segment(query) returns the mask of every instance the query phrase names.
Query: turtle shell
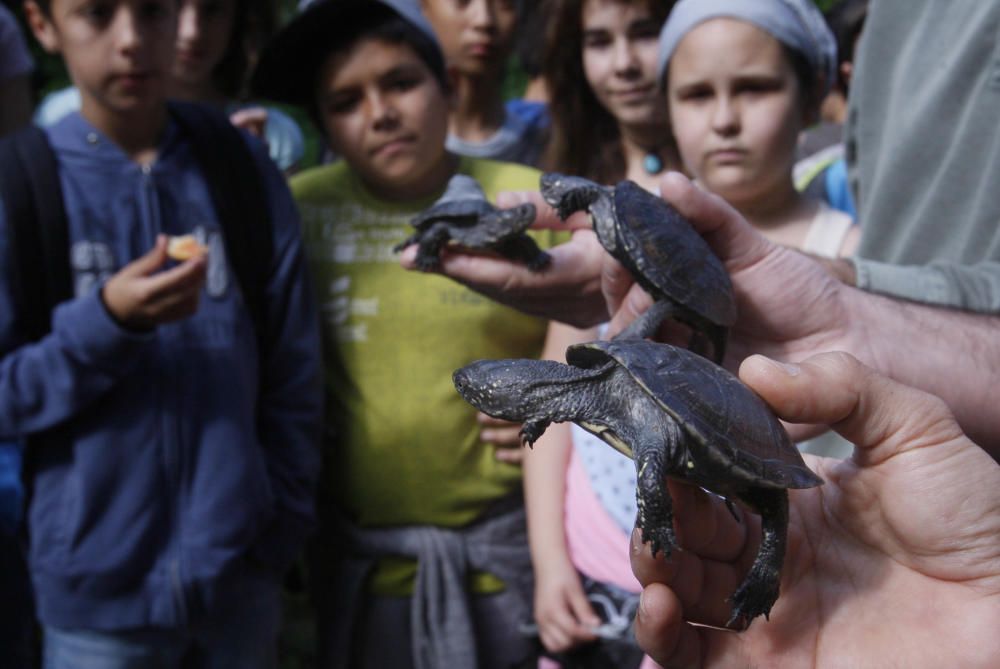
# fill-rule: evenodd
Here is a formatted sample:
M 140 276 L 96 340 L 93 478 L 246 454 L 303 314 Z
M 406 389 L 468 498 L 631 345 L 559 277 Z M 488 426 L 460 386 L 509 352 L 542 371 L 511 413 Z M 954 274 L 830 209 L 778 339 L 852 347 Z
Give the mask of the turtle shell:
M 615 186 L 613 199 L 617 240 L 621 248 L 619 260 L 629 269 L 643 287 L 656 297 L 665 296 L 715 324 L 729 326 L 735 322 L 736 312 L 731 281 L 722 263 L 704 240 L 674 208 L 657 196 L 627 180 Z
M 432 206 L 416 215 L 409 223 L 419 230 L 425 229 L 435 222 L 442 221 L 465 227 L 475 225 L 481 216 L 494 212 L 496 208 L 484 199 L 466 199 L 442 202 Z
M 799 452 L 780 423 L 761 398 L 726 370 L 698 355 L 674 346 L 642 340 L 620 340 L 616 341 L 598 341 L 571 346 L 567 351 L 567 361 L 576 367 L 589 368 L 605 365 L 610 359 L 626 369 L 639 386 L 676 420 L 693 441 L 688 444 L 710 449 L 715 459 L 748 472 L 757 486 L 779 488 L 807 488 L 823 483 L 805 464 Z

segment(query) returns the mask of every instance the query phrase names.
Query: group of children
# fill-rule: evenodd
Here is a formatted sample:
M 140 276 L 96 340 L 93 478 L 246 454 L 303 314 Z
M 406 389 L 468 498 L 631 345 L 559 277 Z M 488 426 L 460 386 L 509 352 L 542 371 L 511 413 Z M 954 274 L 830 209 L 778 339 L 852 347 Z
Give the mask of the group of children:
M 628 535 L 635 512 L 633 464 L 577 428 L 553 426 L 519 467 L 517 427 L 485 420 L 454 392 L 450 372 L 477 358 L 560 356 L 568 344 L 600 335 L 514 312 L 438 275 L 405 273 L 391 249 L 410 234 L 409 219 L 441 197 L 455 178 L 473 178 L 492 201 L 503 191 L 537 190 L 540 167 L 584 176 L 609 185 L 627 177 L 652 191 L 666 170 L 682 170 L 728 200 L 768 237 L 830 257 L 851 252 L 854 228 L 821 204 L 800 195 L 791 181 L 796 145 L 831 84 L 835 49 L 819 12 L 806 0 L 747 3 L 722 0 L 545 0 L 547 23 L 540 72 L 548 101 L 546 113 L 519 114 L 501 98 L 499 85 L 521 10 L 513 0 L 317 0 L 301 11 L 260 50 L 250 84 L 254 96 L 303 107 L 338 160 L 285 179 L 273 111 L 253 122 L 268 146 L 243 133 L 243 157 L 258 178 L 242 186 L 265 199 L 268 257 L 244 269 L 255 231 L 225 224 L 226 204 L 171 97 L 193 100 L 233 113 L 236 90 L 220 83 L 230 45 L 243 52 L 249 0 L 27 0 L 28 23 L 42 46 L 66 59 L 80 107 L 49 126 L 45 133 L 57 159 L 74 293 L 53 311 L 49 330 L 38 337 L 25 329 L 21 281 L 12 268 L 0 275 L 0 439 L 26 442 L 31 570 L 47 666 L 276 667 L 282 575 L 303 554 L 314 604 L 321 667 L 531 667 L 541 644 L 570 667 L 600 636 L 628 639 L 627 627 L 609 633 L 595 607 L 595 589 L 633 605 L 638 586 L 628 569 Z M 178 262 L 168 257 L 166 237 L 188 234 L 203 243 L 208 253 Z M 20 248 L 10 217 L 0 207 L 0 254 Z M 532 232 L 543 247 L 555 245 L 569 233 Z

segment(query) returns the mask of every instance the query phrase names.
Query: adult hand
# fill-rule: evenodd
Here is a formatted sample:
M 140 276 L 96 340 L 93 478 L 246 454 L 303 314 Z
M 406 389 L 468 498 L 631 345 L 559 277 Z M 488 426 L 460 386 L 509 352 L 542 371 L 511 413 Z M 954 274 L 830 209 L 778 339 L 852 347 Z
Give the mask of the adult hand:
M 206 278 L 207 257 L 201 254 L 165 271 L 160 271 L 167 260 L 167 236 L 159 235 L 153 248 L 144 255 L 128 264 L 111 277 L 102 288 L 101 297 L 110 314 L 124 327 L 135 330 L 146 330 L 161 324 L 186 318 L 197 311 L 201 290 Z
M 243 129 L 258 138 L 264 139 L 268 118 L 268 113 L 266 109 L 262 107 L 251 107 L 234 111 L 230 116 L 230 122 L 235 126 Z
M 843 462 L 807 456 L 807 462 L 827 483 L 817 488 L 790 492 L 789 541 L 782 574 L 781 593 L 768 620 L 758 619 L 743 634 L 719 630 L 729 616 L 728 598 L 746 573 L 759 541 L 759 519 L 746 513 L 746 525 L 737 524 L 717 499 L 689 486 L 673 485 L 680 550 L 669 559 L 651 557 L 649 549 L 633 538 L 632 567 L 644 590 L 635 628 L 640 645 L 664 667 L 700 666 L 837 667 L 857 666 L 976 667 L 996 666 L 1000 643 L 995 631 L 1000 625 L 1000 466 L 963 434 L 942 400 L 884 378 L 845 353 L 817 355 L 798 366 L 784 366 L 761 357 L 747 359 L 739 375 L 785 420 L 828 424 L 857 445 L 853 458 Z
M 833 350 L 848 350 L 869 362 L 873 360 L 867 346 L 866 324 L 850 320 L 845 302 L 849 288 L 835 278 L 813 259 L 789 248 L 772 243 L 757 232 L 738 212 L 719 197 L 701 190 L 680 173 L 670 173 L 661 180 L 661 195 L 681 213 L 704 238 L 723 262 L 731 278 L 739 318 L 730 331 L 725 365 L 734 370 L 744 358 L 755 352 L 779 359 L 800 359 L 818 352 Z M 606 286 L 609 311 L 614 314 L 609 329 L 609 337 L 620 331 L 653 303 L 651 297 L 637 285 L 629 286 L 627 281 L 620 281 L 616 287 Z
M 535 203 L 538 214 L 533 229 L 573 230 L 571 240 L 548 250 L 553 260 L 543 271 L 530 271 L 524 264 L 496 255 L 487 255 L 452 246 L 446 247 L 441 253 L 441 265 L 436 271 L 494 300 L 530 314 L 582 327 L 599 324 L 607 320 L 608 312 L 602 293 L 602 271 L 613 271 L 617 263 L 604 251 L 592 230 L 587 216 L 579 213 L 563 223 L 537 193 L 507 193 L 498 198 L 500 206 L 507 208 L 525 202 Z M 405 268 L 414 270 L 417 247 L 412 245 L 401 252 L 400 263 Z

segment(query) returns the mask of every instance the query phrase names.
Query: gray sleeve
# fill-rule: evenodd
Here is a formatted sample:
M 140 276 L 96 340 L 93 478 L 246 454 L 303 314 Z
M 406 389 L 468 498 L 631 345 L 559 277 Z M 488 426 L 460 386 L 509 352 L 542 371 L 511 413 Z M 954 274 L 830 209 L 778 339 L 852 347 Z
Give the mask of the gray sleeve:
M 1000 261 L 986 261 L 973 264 L 961 264 L 946 262 L 937 262 L 924 265 L 897 265 L 858 258 L 853 258 L 857 276 L 857 286 L 863 290 L 923 303 L 982 313 L 1000 314 Z

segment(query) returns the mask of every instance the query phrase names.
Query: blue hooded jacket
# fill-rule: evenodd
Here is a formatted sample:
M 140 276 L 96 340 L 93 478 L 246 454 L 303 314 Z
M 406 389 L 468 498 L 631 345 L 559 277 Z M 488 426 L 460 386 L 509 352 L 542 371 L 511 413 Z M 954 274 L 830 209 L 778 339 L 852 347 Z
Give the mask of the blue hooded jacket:
M 246 136 L 269 201 L 274 247 L 268 278 L 265 338 L 275 343 L 261 360 L 254 327 L 227 263 L 219 225 L 203 175 L 182 132 L 170 121 L 163 135 L 155 163 L 142 168 L 75 112 L 47 131 L 58 160 L 69 230 L 70 261 L 76 297 L 53 310 L 51 334 L 28 344 L 15 319 L 8 262 L 0 273 L 0 440 L 16 440 L 59 427 L 57 442 L 28 448 L 30 564 L 41 622 L 54 627 L 107 630 L 141 627 L 180 627 L 209 614 L 237 575 L 253 570 L 278 577 L 298 552 L 314 520 L 314 491 L 318 475 L 321 420 L 320 359 L 317 313 L 306 276 L 296 210 L 283 179 L 259 143 Z M 125 330 L 109 315 L 99 295 L 104 280 L 153 247 L 158 234 L 195 234 L 209 247 L 208 275 L 196 315 L 142 333 Z M 0 206 L 0 259 L 11 252 L 3 210 Z

